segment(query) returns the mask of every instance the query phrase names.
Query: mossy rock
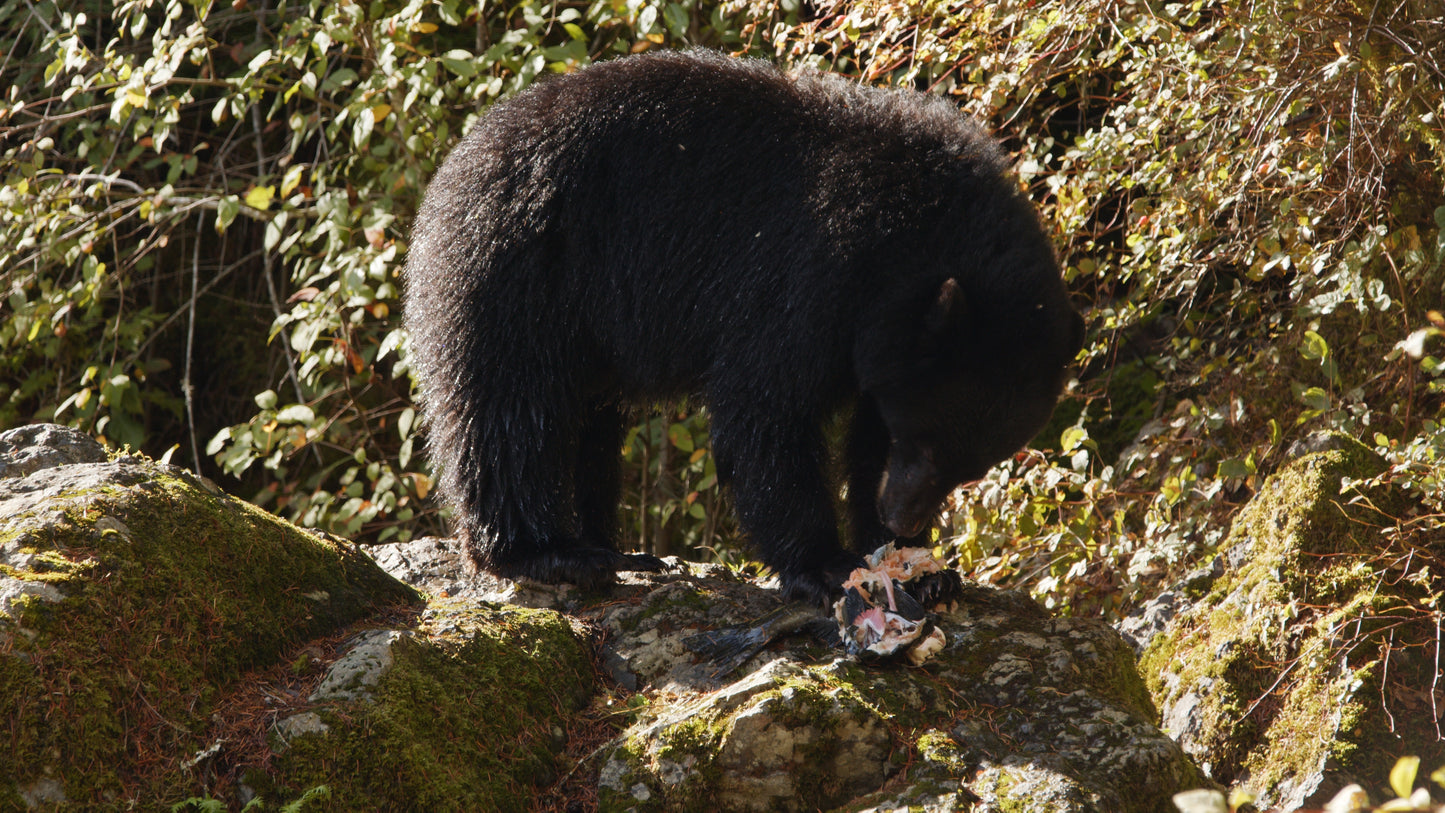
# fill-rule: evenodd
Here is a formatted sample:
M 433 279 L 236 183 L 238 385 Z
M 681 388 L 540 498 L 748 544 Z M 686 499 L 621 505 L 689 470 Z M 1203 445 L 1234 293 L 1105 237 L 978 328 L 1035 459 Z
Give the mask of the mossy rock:
M 418 601 L 415 592 L 383 572 L 354 546 L 307 533 L 174 467 L 123 456 L 113 462 L 54 466 L 0 481 L 0 706 L 7 714 L 8 756 L 0 762 L 0 809 L 112 809 L 149 806 L 186 797 L 194 787 L 182 764 L 211 745 L 206 736 L 217 699 L 246 671 L 276 663 L 290 648 L 392 606 Z
M 277 729 L 301 732 L 289 737 L 272 736 L 277 753 L 265 775 L 253 771 L 247 779 L 267 802 L 285 803 L 307 789 L 324 786 L 330 791 L 330 810 L 522 811 L 531 809 L 537 790 L 557 778 L 558 758 L 571 714 L 586 704 L 595 687 L 589 651 L 565 617 L 553 611 L 434 601 L 419 628 L 390 636 L 389 667 L 363 696 L 321 704 L 294 724 L 285 720 Z
M 1052 617 L 1025 595 L 965 583 L 957 609 L 936 618 L 949 643 L 924 666 L 856 661 L 816 647 L 805 638 L 755 656 L 756 669 L 728 685 L 698 684 L 699 692 L 652 703 L 642 719 L 600 753 L 599 806 L 603 811 L 963 809 L 974 797 L 990 808 L 1081 813 L 1145 813 L 1165 809 L 1172 794 L 1204 783 L 1181 749 L 1155 727 L 1157 714 L 1135 666 L 1132 650 L 1114 630 L 1095 620 Z M 679 623 L 664 626 L 683 636 L 695 628 Z M 754 588 L 716 584 L 714 589 L 744 593 Z M 665 632 L 653 643 L 666 646 Z M 660 587 L 652 595 L 674 592 Z
M 665 713 L 656 721 L 630 730 L 610 755 L 599 780 L 600 810 L 677 811 L 813 810 L 834 808 L 876 787 L 901 767 L 888 759 L 895 746 L 885 718 L 852 687 L 787 660 L 778 660 L 719 692 Z
M 1379 786 L 1398 756 L 1415 755 L 1434 765 L 1445 758 L 1433 725 L 1423 725 L 1418 687 L 1432 685 L 1432 659 L 1420 655 L 1433 647 L 1435 625 L 1428 604 L 1441 593 L 1440 575 L 1418 566 L 1409 575 L 1408 551 L 1388 534 L 1412 508 L 1397 490 L 1368 484 L 1385 467 L 1376 454 L 1343 437 L 1328 451 L 1303 455 L 1268 478 L 1256 496 L 1238 513 L 1224 547 L 1227 566 L 1205 597 L 1173 621 L 1142 655 L 1140 668 L 1164 714 L 1166 727 L 1217 781 L 1230 782 L 1247 777 L 1246 787 L 1267 804 L 1285 807 L 1324 800 L 1349 781 Z

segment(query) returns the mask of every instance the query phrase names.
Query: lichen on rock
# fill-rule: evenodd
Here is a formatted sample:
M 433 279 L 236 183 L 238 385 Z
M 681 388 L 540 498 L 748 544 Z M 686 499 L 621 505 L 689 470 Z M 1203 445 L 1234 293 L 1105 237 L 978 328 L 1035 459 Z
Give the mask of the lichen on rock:
M 857 662 L 805 638 L 780 642 L 754 659 L 758 665 L 735 681 L 710 680 L 696 672 L 643 670 L 667 686 L 667 702 L 653 703 L 647 715 L 618 737 L 599 760 L 602 810 L 734 810 L 893 809 L 954 810 L 980 801 L 979 810 L 1152 811 L 1163 809 L 1172 793 L 1203 782 L 1180 748 L 1154 727 L 1155 712 L 1124 639 L 1099 621 L 1049 618 L 1037 604 L 1022 595 L 967 584 L 958 610 L 938 618 L 950 642 L 926 667 Z M 700 611 L 683 603 L 676 613 L 648 613 L 650 640 L 694 632 Z M 717 584 L 710 607 L 742 604 L 755 586 Z M 642 613 L 657 594 L 681 589 L 676 581 L 625 607 L 632 617 Z M 712 617 L 712 624 L 736 623 L 733 617 Z

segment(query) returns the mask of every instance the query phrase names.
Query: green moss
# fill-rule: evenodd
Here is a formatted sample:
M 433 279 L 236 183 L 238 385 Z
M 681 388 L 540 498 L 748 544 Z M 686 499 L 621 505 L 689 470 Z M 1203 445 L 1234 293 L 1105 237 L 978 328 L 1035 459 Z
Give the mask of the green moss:
M 1396 524 L 1407 508 L 1401 494 L 1381 488 L 1341 488 L 1382 471 L 1379 457 L 1351 439 L 1335 438 L 1335 450 L 1303 456 L 1267 479 L 1258 495 L 1238 514 L 1225 547 L 1240 565 L 1216 581 L 1207 597 L 1182 617 L 1169 636 L 1158 636 L 1139 663 L 1150 689 L 1161 702 L 1172 702 L 1190 690 L 1203 705 L 1194 714 L 1201 724 L 1191 743 L 1202 760 L 1213 763 L 1215 777 L 1227 781 L 1247 769 L 1253 789 L 1262 792 L 1312 774 L 1328 763 L 1356 776 L 1384 776 L 1401 750 L 1445 756 L 1437 742 L 1404 743 L 1389 727 L 1381 706 L 1380 653 L 1391 653 L 1395 686 L 1428 685 L 1431 666 L 1400 651 L 1411 642 L 1424 644 L 1434 629 L 1426 614 L 1411 611 L 1410 593 L 1430 593 L 1388 573 L 1381 528 Z
M 961 748 L 947 732 L 931 729 L 922 734 L 914 744 L 918 757 L 923 763 L 937 765 L 953 776 L 965 776 L 972 766 Z
M 433 606 L 434 617 L 421 638 L 402 638 L 393 644 L 393 664 L 373 693 L 374 699 L 337 704 L 320 712 L 331 731 L 299 736 L 275 760 L 271 779 L 279 802 L 317 784 L 331 787 L 335 809 L 527 810 L 536 788 L 556 778 L 558 751 L 565 742 L 566 721 L 591 695 L 593 680 L 589 657 L 564 617 L 552 611 L 453 604 Z
M 716 707 L 693 709 L 681 721 L 662 721 L 631 739 L 611 757 L 621 777 L 604 782 L 600 790 L 601 810 L 639 810 L 700 811 L 717 809 L 718 801 L 757 778 L 761 792 L 770 785 L 759 774 L 784 771 L 798 803 L 806 808 L 830 809 L 857 794 L 858 790 L 838 787 L 835 762 L 845 750 L 855 747 L 855 735 L 867 727 L 882 725 L 882 719 L 855 687 L 842 684 L 826 670 L 790 665 L 781 674 L 772 676 L 775 682 Z M 776 756 L 786 764 L 761 766 L 750 764 L 757 755 L 743 745 L 760 736 L 763 748 L 779 748 Z M 782 741 L 773 739 L 776 732 L 786 732 Z M 887 758 L 881 752 L 873 765 Z
M 620 619 L 622 632 L 633 633 L 647 621 L 661 615 L 674 616 L 679 608 L 689 608 L 705 615 L 717 599 L 689 584 L 679 583 L 670 588 L 655 591 L 649 595 L 646 604 L 637 608 L 637 611 Z
M 168 469 L 132 461 L 121 469 L 130 486 L 113 485 L 48 500 L 28 516 L 7 518 L 5 542 L 34 557 L 20 568 L 6 568 L 5 577 L 47 584 L 64 597 L 56 602 L 33 597 L 19 601 L 17 619 L 0 617 L 0 640 L 13 642 L 0 653 L 0 708 L 6 708 L 13 758 L 0 761 L 0 788 L 27 787 L 42 776 L 58 780 L 68 801 L 91 808 L 124 807 L 129 801 L 189 797 L 187 782 L 175 762 L 209 745 L 204 739 L 217 692 L 246 670 L 271 663 L 289 646 L 357 619 L 383 606 L 414 600 L 416 594 L 384 574 L 359 551 L 321 540 L 248 504 L 209 491 Z M 43 520 L 60 513 L 67 521 Z

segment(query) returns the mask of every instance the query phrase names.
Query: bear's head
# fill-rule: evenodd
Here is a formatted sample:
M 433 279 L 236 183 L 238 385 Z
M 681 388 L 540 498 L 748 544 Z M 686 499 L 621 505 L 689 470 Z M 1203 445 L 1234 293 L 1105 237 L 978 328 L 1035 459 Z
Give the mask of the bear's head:
M 874 401 L 890 436 L 890 449 L 877 500 L 882 523 L 901 537 L 915 537 L 933 520 L 943 499 L 957 486 L 980 478 L 994 465 L 1017 452 L 1047 424 L 1065 382 L 1068 368 L 1083 344 L 1084 322 L 1070 304 L 1054 252 L 1033 210 L 1021 198 L 1008 196 L 990 231 L 934 255 L 945 258 L 883 321 L 892 323 L 890 340 L 866 355 L 863 389 Z

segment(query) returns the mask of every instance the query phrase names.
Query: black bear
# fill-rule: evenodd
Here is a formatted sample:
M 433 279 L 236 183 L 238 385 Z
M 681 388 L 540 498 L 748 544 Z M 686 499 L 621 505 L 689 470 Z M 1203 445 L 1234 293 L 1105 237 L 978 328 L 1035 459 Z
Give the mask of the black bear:
M 861 559 L 841 543 L 834 507 L 843 485 L 830 482 L 823 425 L 830 416 L 852 415 L 844 457 L 849 526 L 857 551 L 926 531 L 947 492 L 1020 449 L 1047 421 L 1082 337 L 1082 321 L 1068 301 L 1055 256 L 1034 209 L 1007 175 L 998 145 L 945 100 L 913 91 L 874 89 L 816 72 L 785 73 L 764 62 L 692 50 L 625 57 L 540 83 L 491 109 L 438 170 L 418 215 L 405 271 L 405 313 L 441 488 L 476 566 L 503 576 L 599 585 L 620 571 L 657 568 L 655 557 L 617 553 L 620 447 L 629 406 L 694 395 L 708 405 L 714 457 L 753 545 L 782 579 L 785 597 L 824 601 Z

